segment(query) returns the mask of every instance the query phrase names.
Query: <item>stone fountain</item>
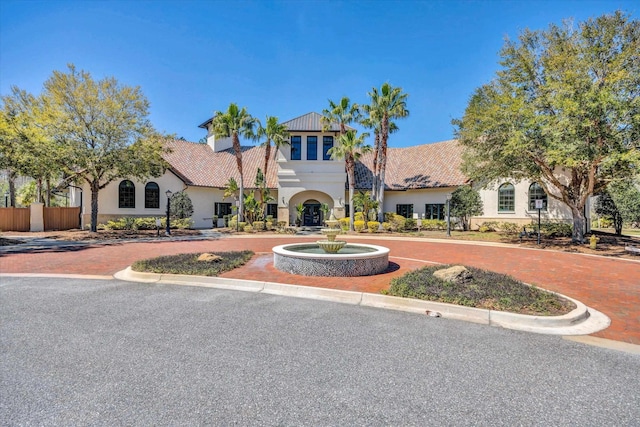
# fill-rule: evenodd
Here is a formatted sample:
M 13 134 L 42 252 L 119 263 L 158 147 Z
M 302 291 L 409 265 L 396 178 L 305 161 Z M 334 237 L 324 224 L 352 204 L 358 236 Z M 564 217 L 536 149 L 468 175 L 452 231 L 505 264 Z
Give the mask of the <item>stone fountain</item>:
M 346 245 L 347 241 L 336 241 L 336 236 L 340 234 L 341 230 L 339 226 L 339 221 L 337 220 L 332 212 L 329 219 L 324 222 L 328 228 L 321 229 L 321 233 L 326 236 L 326 240 L 320 240 L 316 242 L 320 248 L 324 250 L 326 253 L 335 254 L 342 248 Z

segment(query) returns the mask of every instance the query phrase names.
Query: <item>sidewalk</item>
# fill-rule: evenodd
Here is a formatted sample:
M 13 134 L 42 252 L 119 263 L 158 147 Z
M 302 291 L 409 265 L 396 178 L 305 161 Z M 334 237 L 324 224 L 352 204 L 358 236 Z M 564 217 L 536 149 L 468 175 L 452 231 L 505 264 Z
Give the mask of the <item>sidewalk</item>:
M 544 250 L 528 249 L 505 245 L 490 245 L 465 242 L 428 241 L 417 239 L 395 239 L 367 237 L 367 242 L 390 248 L 391 270 L 381 275 L 355 278 L 329 278 L 292 275 L 275 270 L 268 255 L 256 257 L 244 267 L 225 273 L 223 277 L 273 282 L 375 293 L 387 287 L 390 279 L 413 269 L 433 263 L 464 264 L 508 274 L 528 283 L 572 297 L 610 317 L 612 322 L 609 328 L 593 336 L 640 345 L 640 262 Z M 239 250 L 249 249 L 257 253 L 270 254 L 273 246 L 293 242 L 311 242 L 317 240 L 317 236 L 252 236 L 248 237 L 227 237 L 216 240 L 198 240 L 133 243 L 114 242 L 108 245 L 85 245 L 41 247 L 36 250 L 17 253 L 5 250 L 0 252 L 0 273 L 19 273 L 106 275 L 110 276 L 132 264 L 135 260 L 178 253 Z M 358 236 L 344 236 L 347 241 L 363 240 Z

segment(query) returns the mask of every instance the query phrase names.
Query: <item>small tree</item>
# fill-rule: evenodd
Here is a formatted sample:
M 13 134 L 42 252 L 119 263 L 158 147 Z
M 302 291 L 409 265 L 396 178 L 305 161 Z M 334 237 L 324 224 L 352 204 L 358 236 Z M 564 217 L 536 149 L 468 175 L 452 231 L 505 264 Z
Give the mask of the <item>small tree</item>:
M 186 192 L 180 191 L 181 192 L 174 193 L 171 197 L 171 202 L 170 200 L 171 207 L 170 214 L 174 217 L 180 219 L 190 218 L 193 214 L 194 211 L 192 202 L 190 198 Z
M 483 204 L 481 199 L 479 193 L 470 186 L 460 186 L 452 194 L 450 205 L 451 215 L 459 219 L 464 231 L 469 231 L 470 217 L 483 214 Z
M 616 235 L 621 235 L 623 224 L 623 217 L 614 200 L 606 189 L 598 194 L 595 205 L 595 212 L 599 215 L 607 217 L 611 219 L 613 223 Z
M 299 203 L 299 204 L 295 206 L 296 210 L 296 224 L 297 226 L 301 226 L 302 224 L 302 217 L 304 213 L 305 209 L 305 205 L 304 207 L 303 203 Z

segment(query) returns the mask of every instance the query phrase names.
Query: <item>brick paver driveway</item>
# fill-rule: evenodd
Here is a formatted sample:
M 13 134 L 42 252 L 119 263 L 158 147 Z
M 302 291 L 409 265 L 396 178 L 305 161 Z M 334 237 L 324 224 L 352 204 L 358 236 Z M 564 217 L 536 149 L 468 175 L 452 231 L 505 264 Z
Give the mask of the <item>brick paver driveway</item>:
M 273 246 L 290 242 L 316 241 L 319 237 L 241 236 L 205 241 L 168 241 L 148 243 L 124 243 L 90 246 L 82 249 L 58 250 L 10 254 L 0 256 L 0 273 L 45 273 L 97 275 L 111 275 L 139 259 L 178 253 L 250 249 L 259 254 L 248 265 L 224 275 L 230 277 L 371 292 L 376 292 L 387 287 L 391 278 L 430 262 L 463 264 L 505 273 L 532 284 L 573 297 L 609 316 L 612 321 L 610 328 L 594 335 L 596 336 L 640 345 L 640 262 L 544 250 L 536 250 L 507 246 L 489 246 L 464 242 L 439 242 L 411 239 L 367 238 L 367 242 L 389 247 L 392 265 L 387 273 L 377 276 L 358 278 L 316 278 L 285 274 L 274 269 L 269 254 Z M 345 236 L 348 241 L 361 240 L 356 236 Z

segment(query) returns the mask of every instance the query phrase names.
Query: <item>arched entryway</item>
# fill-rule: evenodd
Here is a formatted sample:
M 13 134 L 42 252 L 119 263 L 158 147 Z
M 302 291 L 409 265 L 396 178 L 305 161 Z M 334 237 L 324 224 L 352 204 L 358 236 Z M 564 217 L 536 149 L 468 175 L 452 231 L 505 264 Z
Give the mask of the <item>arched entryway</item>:
M 302 226 L 321 226 L 324 220 L 323 215 L 321 208 L 321 203 L 314 199 L 309 199 L 303 203 L 304 208 L 304 212 L 302 216 Z

